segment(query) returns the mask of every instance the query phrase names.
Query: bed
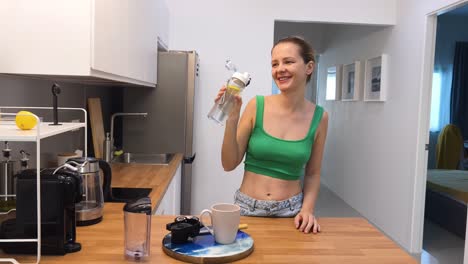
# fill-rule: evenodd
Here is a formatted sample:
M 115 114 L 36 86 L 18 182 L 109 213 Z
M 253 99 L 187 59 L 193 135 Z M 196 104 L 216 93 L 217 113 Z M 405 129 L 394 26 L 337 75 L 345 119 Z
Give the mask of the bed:
M 449 231 L 464 239 L 465 235 L 468 197 L 468 171 L 458 170 L 428 170 L 427 177 L 426 200 L 425 217 L 433 222 L 438 224 Z

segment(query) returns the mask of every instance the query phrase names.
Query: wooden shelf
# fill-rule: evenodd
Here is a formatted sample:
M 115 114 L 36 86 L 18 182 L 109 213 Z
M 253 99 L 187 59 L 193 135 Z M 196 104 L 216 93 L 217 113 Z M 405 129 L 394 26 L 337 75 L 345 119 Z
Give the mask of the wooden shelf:
M 52 122 L 46 122 L 40 123 L 39 128 L 39 135 L 37 127 L 33 129 L 29 130 L 22 130 L 18 128 L 15 124 L 11 122 L 7 122 L 3 123 L 0 122 L 0 141 L 21 141 L 32 142 L 66 132 L 85 127 L 85 123 L 61 123 L 61 125 L 55 126 L 51 126 Z

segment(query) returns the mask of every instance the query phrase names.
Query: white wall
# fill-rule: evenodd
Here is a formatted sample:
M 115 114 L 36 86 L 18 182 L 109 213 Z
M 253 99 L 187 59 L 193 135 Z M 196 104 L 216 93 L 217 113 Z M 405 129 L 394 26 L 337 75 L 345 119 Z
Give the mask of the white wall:
M 313 48 L 316 54 L 320 54 L 323 53 L 327 46 L 326 34 L 330 27 L 334 27 L 336 24 L 316 23 L 302 22 L 300 23 L 296 22 L 280 21 L 275 22 L 274 34 L 274 38 L 275 42 L 280 39 L 286 37 L 294 35 L 302 36 Z
M 418 92 L 416 97 L 410 97 L 413 101 L 408 103 L 410 106 L 404 114 L 408 111 L 415 111 L 418 113 L 416 117 L 414 126 L 405 128 L 411 133 L 415 133 L 416 137 L 414 146 L 415 160 L 415 166 L 410 167 L 409 179 L 407 183 L 413 190 L 411 222 L 411 229 L 409 245 L 403 244 L 413 252 L 420 252 L 422 247 L 422 240 L 424 212 L 424 202 L 426 182 L 427 154 L 425 150 L 425 144 L 429 143 L 429 116 L 430 94 L 431 86 L 428 81 L 432 76 L 431 65 L 434 61 L 432 50 L 433 43 L 430 38 L 425 37 L 432 35 L 432 29 L 435 28 L 433 16 L 429 18 L 429 14 L 433 14 L 443 9 L 452 8 L 467 0 L 413 0 L 409 2 L 403 0 L 399 0 L 397 11 L 398 15 L 397 19 L 398 21 L 394 38 L 392 36 L 392 53 L 398 49 L 403 67 L 399 67 L 397 72 L 391 75 L 398 80 L 396 85 L 402 87 L 404 91 L 410 89 L 414 89 Z M 400 92 L 399 96 L 406 96 L 410 94 L 405 92 Z M 412 45 L 400 46 L 412 41 Z M 412 146 L 408 146 L 408 151 L 411 151 Z M 401 45 L 396 44 L 399 41 Z
M 396 63 L 399 51 L 392 52 L 390 38 L 397 28 L 387 27 L 358 27 L 353 25 L 336 27 L 332 30 L 326 51 L 321 57 L 321 65 L 319 75 L 319 104 L 323 105 L 330 115 L 329 131 L 322 173 L 322 182 L 370 221 L 378 226 L 399 243 L 406 246 L 411 232 L 411 221 L 413 188 L 408 182 L 413 172 L 408 169 L 415 166 L 415 158 L 409 147 L 415 148 L 415 133 L 406 128 L 415 126 L 417 111 L 408 111 L 417 95 L 417 89 L 404 88 L 395 84 L 399 81 L 395 74 L 404 63 Z M 325 101 L 327 68 L 337 64 L 349 64 L 356 60 L 363 61 L 383 53 L 389 53 L 391 78 L 389 84 L 388 101 L 384 103 L 368 102 L 362 101 L 363 88 L 360 89 L 361 99 L 356 102 Z M 399 96 L 405 94 L 410 96 Z
M 360 24 L 369 23 L 387 25 L 395 23 L 395 2 L 386 0 L 324 1 L 289 1 L 286 7 L 283 1 L 259 0 L 255 1 L 168 0 L 171 12 L 170 49 L 188 50 L 195 49 L 200 53 L 200 90 L 196 92 L 195 105 L 194 146 L 198 156 L 193 166 L 192 213 L 196 213 L 216 202 L 232 202 L 235 189 L 239 187 L 243 171 L 243 166 L 230 173 L 223 172 L 220 161 L 220 152 L 223 130 L 205 117 L 213 103 L 214 96 L 229 74 L 224 68 L 224 62 L 227 57 L 231 58 L 242 71 L 249 71 L 252 75 L 252 84 L 245 90 L 244 98 L 246 102 L 257 94 L 269 94 L 271 90 L 270 61 L 270 50 L 272 45 L 274 20 L 338 22 Z M 428 6 L 421 1 L 417 5 L 402 3 L 411 9 L 405 11 L 405 7 L 399 6 L 399 25 L 386 36 L 384 49 L 391 53 L 391 61 L 398 63 L 391 65 L 392 79 L 388 103 L 379 104 L 350 103 L 344 107 L 347 112 L 341 113 L 333 107 L 329 108 L 334 129 L 342 129 L 345 123 L 349 125 L 344 131 L 350 131 L 346 138 L 353 138 L 356 143 L 348 144 L 335 132 L 331 132 L 327 145 L 327 157 L 324 161 L 324 177 L 337 192 L 355 207 L 366 213 L 367 217 L 404 246 L 409 249 L 410 220 L 412 216 L 412 207 L 415 167 L 416 143 L 418 85 L 420 80 L 421 52 L 424 24 L 423 15 L 416 8 Z M 333 150 L 337 145 L 345 152 L 340 154 Z M 370 189 L 363 196 L 358 194 L 364 189 Z M 410 15 L 418 14 L 416 22 Z M 367 170 L 361 167 L 371 164 Z M 338 168 L 331 170 L 332 164 Z M 363 155 L 360 159 L 356 152 Z M 345 120 L 343 125 L 338 120 Z
M 242 166 L 230 173 L 223 172 L 220 162 L 220 151 L 223 129 L 214 125 L 205 116 L 213 102 L 213 97 L 228 76 L 223 65 L 226 57 L 230 57 L 243 70 L 252 72 L 252 84 L 246 91 L 244 97 L 246 102 L 256 94 L 269 94 L 271 89 L 269 62 L 274 20 L 295 21 L 338 22 L 364 24 L 397 25 L 385 36 L 381 49 L 390 55 L 390 81 L 387 103 L 369 103 L 357 102 L 346 105 L 327 106 L 331 116 L 331 128 L 349 131 L 345 136 L 355 142 L 345 141 L 339 131 L 330 132 L 327 144 L 323 178 L 338 194 L 404 247 L 412 252 L 421 251 L 422 224 L 425 178 L 423 170 L 427 164 L 427 157 L 423 147 L 428 141 L 429 122 L 422 102 L 428 98 L 427 92 L 422 93 L 422 65 L 425 46 L 426 14 L 459 1 L 449 0 L 398 0 L 394 1 L 358 0 L 353 1 L 341 0 L 319 1 L 298 0 L 289 2 L 260 0 L 256 1 L 172 0 L 169 4 L 171 11 L 170 45 L 174 49 L 195 49 L 200 53 L 201 63 L 200 90 L 196 93 L 194 145 L 198 155 L 194 165 L 193 182 L 193 214 L 215 202 L 231 201 L 234 190 L 239 186 L 243 170 Z M 344 151 L 338 154 L 334 149 L 338 146 Z
M 407 1 L 399 0 L 397 10 L 397 26 L 365 35 L 347 30 L 340 31 L 327 52 L 332 51 L 333 56 L 326 58 L 330 61 L 338 60 L 364 59 L 379 53 L 388 53 L 390 78 L 387 102 L 383 103 L 346 102 L 325 102 L 325 84 L 319 91 L 319 101 L 330 113 L 329 136 L 324 160 L 323 181 L 335 192 L 362 214 L 411 252 L 420 252 L 422 233 L 425 175 L 420 168 L 425 168 L 427 158 L 424 151 L 424 145 L 428 140 L 428 118 L 424 115 L 422 101 L 427 99 L 429 87 L 422 87 L 423 53 L 425 46 L 426 14 L 438 9 L 452 1 L 429 1 L 417 0 Z
M 391 1 L 362 0 L 358 1 L 293 1 L 294 6 L 290 1 L 286 7 L 282 1 L 269 1 L 265 0 L 252 2 L 247 0 L 233 1 L 203 1 L 174 0 L 168 2 L 171 12 L 170 49 L 190 50 L 195 49 L 200 53 L 200 90 L 196 92 L 195 103 L 194 146 L 197 153 L 197 158 L 193 166 L 192 213 L 196 213 L 216 202 L 232 202 L 235 189 L 240 186 L 243 170 L 243 166 L 230 173 L 223 172 L 220 160 L 220 151 L 223 133 L 223 129 L 205 118 L 213 103 L 214 96 L 229 74 L 224 68 L 224 62 L 227 57 L 231 58 L 240 70 L 252 72 L 252 83 L 244 93 L 245 103 L 257 94 L 269 94 L 271 90 L 270 61 L 270 51 L 273 40 L 274 19 L 304 21 L 325 21 L 363 23 L 390 24 L 395 23 L 395 4 Z M 340 9 L 335 8 L 339 5 Z

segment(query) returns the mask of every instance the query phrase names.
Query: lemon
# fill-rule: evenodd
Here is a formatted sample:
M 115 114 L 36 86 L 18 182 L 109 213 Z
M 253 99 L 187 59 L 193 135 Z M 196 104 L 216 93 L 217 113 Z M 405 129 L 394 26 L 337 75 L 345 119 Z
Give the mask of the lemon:
M 33 114 L 34 113 L 32 113 L 28 111 L 21 111 L 17 113 L 15 120 L 17 127 L 23 130 L 29 130 L 34 128 L 37 124 L 37 120 Z

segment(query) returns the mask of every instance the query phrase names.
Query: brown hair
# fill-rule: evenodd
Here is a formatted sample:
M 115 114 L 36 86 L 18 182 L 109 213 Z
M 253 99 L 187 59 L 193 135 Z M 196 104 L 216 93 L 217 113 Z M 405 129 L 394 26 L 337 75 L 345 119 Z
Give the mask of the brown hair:
M 302 37 L 296 36 L 288 36 L 290 37 L 283 38 L 277 41 L 274 45 L 271 51 L 272 52 L 275 47 L 279 44 L 284 43 L 292 43 L 298 46 L 299 50 L 299 54 L 302 58 L 305 64 L 309 63 L 311 60 L 315 65 L 315 53 L 310 44 L 303 39 Z M 307 82 L 311 79 L 311 75 L 307 75 Z

